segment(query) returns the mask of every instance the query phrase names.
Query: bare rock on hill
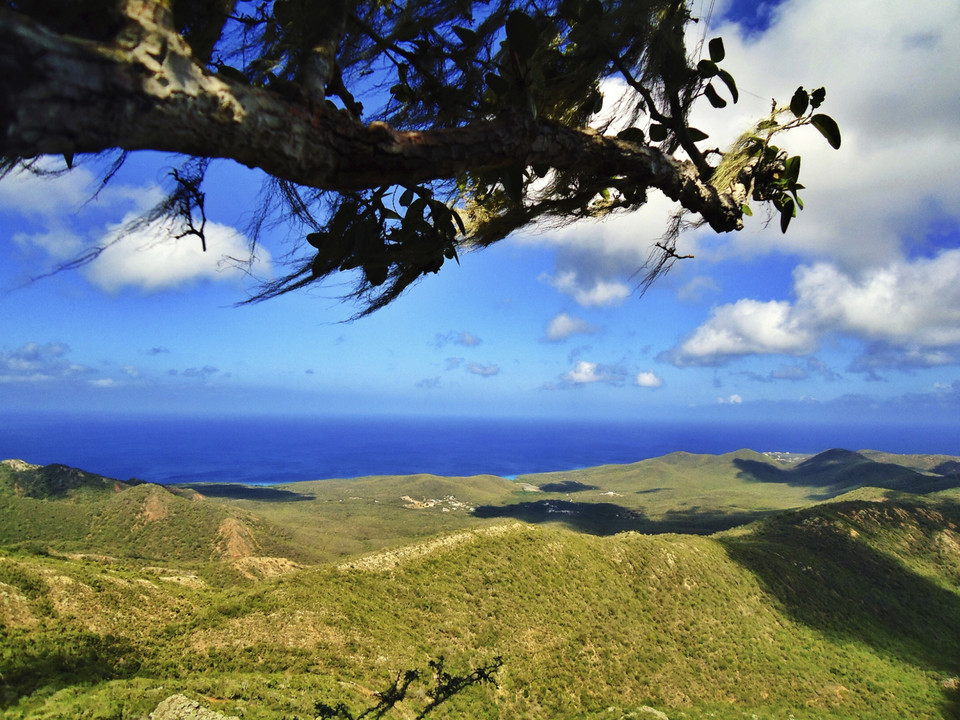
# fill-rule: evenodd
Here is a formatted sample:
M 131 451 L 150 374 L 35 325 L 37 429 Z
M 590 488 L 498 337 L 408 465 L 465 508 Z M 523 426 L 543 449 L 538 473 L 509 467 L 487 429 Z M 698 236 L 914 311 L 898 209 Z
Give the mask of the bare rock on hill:
M 203 707 L 197 702 L 190 699 L 183 695 L 177 694 L 163 700 L 150 715 L 150 720 L 239 720 L 238 716 L 227 716 Z

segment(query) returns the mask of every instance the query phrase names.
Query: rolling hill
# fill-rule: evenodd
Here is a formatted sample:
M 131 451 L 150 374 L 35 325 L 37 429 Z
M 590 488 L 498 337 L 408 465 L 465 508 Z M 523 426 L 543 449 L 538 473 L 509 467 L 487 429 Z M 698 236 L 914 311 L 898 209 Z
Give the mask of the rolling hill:
M 765 454 L 743 451 L 718 457 L 677 454 L 633 464 L 517 478 L 394 477 L 308 483 L 268 488 L 206 487 L 170 491 L 147 484 L 119 488 L 91 475 L 90 486 L 28 496 L 0 477 L 4 519 L 0 539 L 0 713 L 4 718 L 145 717 L 163 699 L 179 691 L 219 712 L 250 718 L 314 718 L 318 701 L 341 702 L 358 713 L 405 668 L 422 668 L 439 655 L 456 671 L 502 656 L 497 686 L 473 687 L 451 699 L 436 717 L 644 719 L 648 718 L 956 718 L 960 709 L 960 504 L 955 480 L 917 463 L 836 450 L 787 464 Z M 15 536 L 8 509 L 34 517 L 30 542 Z M 426 699 L 421 687 L 393 711 L 396 718 L 412 717 Z M 277 573 L 242 571 L 241 558 L 273 559 Z M 611 533 L 606 513 L 620 513 L 637 527 Z M 41 511 L 70 522 L 40 522 Z M 718 517 L 726 529 L 707 535 Z

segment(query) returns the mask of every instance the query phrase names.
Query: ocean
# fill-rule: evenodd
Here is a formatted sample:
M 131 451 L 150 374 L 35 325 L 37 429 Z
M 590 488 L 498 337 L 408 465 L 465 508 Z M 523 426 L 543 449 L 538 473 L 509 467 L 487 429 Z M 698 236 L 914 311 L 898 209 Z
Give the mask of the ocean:
M 576 420 L 543 420 L 398 417 L 230 418 L 45 415 L 0 416 L 0 459 L 16 458 L 37 464 L 60 463 L 122 480 L 133 478 L 159 483 L 233 482 L 248 484 L 271 484 L 320 479 L 423 473 L 451 476 L 493 474 L 511 478 L 521 474 L 573 469 L 611 463 L 628 463 L 677 451 L 717 454 L 745 448 L 808 453 L 836 447 L 904 452 L 960 454 L 960 441 L 954 428 L 921 428 L 908 431 L 896 426 L 812 425 L 807 423 L 603 422 Z

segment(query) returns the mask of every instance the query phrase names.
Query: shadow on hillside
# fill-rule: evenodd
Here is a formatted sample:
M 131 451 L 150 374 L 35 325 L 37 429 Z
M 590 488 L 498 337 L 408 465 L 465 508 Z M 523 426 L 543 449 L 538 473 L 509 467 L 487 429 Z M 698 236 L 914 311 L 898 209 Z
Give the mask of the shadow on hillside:
M 738 477 L 747 481 L 784 484 L 795 487 L 807 487 L 821 491 L 807 495 L 811 500 L 825 500 L 857 488 L 865 486 L 923 494 L 958 486 L 958 478 L 926 475 L 895 464 L 875 462 L 857 453 L 844 450 L 830 450 L 808 459 L 790 468 L 782 468 L 759 461 L 738 458 L 733 460 L 734 466 L 739 470 Z
M 5 629 L 0 625 L 0 644 L 6 649 L 0 656 L 0 709 L 15 705 L 20 699 L 41 690 L 48 692 L 75 685 L 88 685 L 115 679 L 132 678 L 141 666 L 130 641 L 112 636 L 102 636 L 84 632 L 73 635 L 37 638 L 34 634 Z
M 573 493 L 600 489 L 598 486 L 581 483 L 577 481 L 566 480 L 566 481 L 547 483 L 538 487 L 542 492 L 555 493 Z
M 292 502 L 307 501 L 315 499 L 315 495 L 298 493 L 288 490 L 266 486 L 255 486 L 227 483 L 212 483 L 210 484 L 196 484 L 187 486 L 205 496 L 210 497 L 237 500 L 248 500 L 278 502 Z
M 960 626 L 960 597 L 902 564 L 895 556 L 884 554 L 852 536 L 850 527 L 816 511 L 783 514 L 770 520 L 760 531 L 746 536 L 717 538 L 731 559 L 752 572 L 764 588 L 794 620 L 846 642 L 851 640 L 869 645 L 880 655 L 889 655 L 952 676 L 960 675 L 960 636 L 953 630 Z M 903 511 L 921 519 L 917 526 L 933 548 L 943 523 L 923 526 L 922 511 L 909 504 L 897 505 L 887 506 L 895 513 Z M 850 502 L 837 509 L 855 516 L 870 504 Z M 959 710 L 956 691 L 944 699 Z M 895 525 L 889 528 L 891 538 L 903 531 Z M 886 530 L 878 526 L 878 538 L 881 543 Z
M 706 535 L 739 526 L 761 518 L 769 513 L 763 512 L 722 513 L 715 510 L 703 510 L 696 508 L 666 512 L 662 519 L 649 519 L 643 512 L 611 503 L 574 502 L 563 500 L 541 500 L 498 506 L 482 506 L 475 508 L 474 515 L 483 518 L 510 518 L 532 523 L 561 523 L 579 532 L 600 536 L 606 536 L 627 531 L 634 531 L 646 534 L 681 533 Z

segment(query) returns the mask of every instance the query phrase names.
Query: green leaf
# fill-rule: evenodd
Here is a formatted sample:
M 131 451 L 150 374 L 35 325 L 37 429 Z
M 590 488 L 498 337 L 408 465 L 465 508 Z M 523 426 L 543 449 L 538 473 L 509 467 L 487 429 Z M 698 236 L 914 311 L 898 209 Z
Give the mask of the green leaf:
M 736 104 L 739 98 L 739 95 L 735 81 L 732 75 L 727 71 L 723 69 L 718 69 L 718 76 L 726 85 L 731 94 L 733 103 Z
M 537 49 L 539 34 L 536 24 L 531 17 L 520 11 L 512 11 L 508 17 L 505 28 L 508 40 L 512 49 L 522 61 L 529 59 Z
M 413 202 L 414 198 L 414 191 L 408 187 L 401 196 L 399 200 L 399 204 L 404 207 L 409 206 Z
M 790 185 L 795 185 L 799 175 L 801 160 L 800 156 L 792 156 L 787 159 L 784 164 L 784 178 L 788 183 Z
M 694 142 L 699 142 L 708 138 L 709 136 L 708 134 L 696 128 L 690 127 L 686 129 L 688 137 Z
M 796 216 L 796 206 L 794 200 L 789 198 L 782 204 L 781 211 L 781 215 L 780 224 L 782 233 L 785 233 L 792 217 Z
M 743 215 L 750 216 L 754 215 L 753 214 L 751 209 L 748 204 L 743 204 L 741 207 L 741 211 Z
M 716 63 L 705 59 L 703 59 L 698 62 L 697 69 L 699 75 L 704 78 L 709 78 L 718 75 L 720 71 Z
M 470 29 L 459 26 L 454 26 L 453 31 L 464 46 L 471 47 L 477 44 L 478 37 L 477 33 Z
M 402 216 L 393 210 L 389 208 L 383 208 L 379 211 L 382 218 L 392 220 L 402 220 Z
M 708 46 L 710 58 L 714 63 L 719 63 L 725 58 L 725 51 L 722 39 L 718 37 L 710 40 Z
M 790 101 L 790 110 L 796 117 L 800 117 L 806 112 L 809 105 L 809 94 L 800 86 L 795 92 Z
M 646 140 L 644 132 L 641 128 L 634 127 L 630 127 L 618 133 L 617 137 L 622 140 L 639 144 L 645 144 Z
M 825 98 L 825 88 L 821 87 L 813 91 L 811 97 L 811 107 L 816 110 L 823 102 Z
M 839 128 L 835 120 L 829 116 L 824 114 L 816 114 L 811 117 L 811 122 L 817 129 L 827 140 L 830 145 L 835 149 L 839 149 L 841 145 L 841 136 Z
M 651 124 L 649 131 L 649 137 L 652 142 L 661 142 L 665 140 L 669 131 L 664 125 L 656 124 Z
M 704 93 L 714 108 L 722 108 L 727 106 L 727 102 L 721 98 L 712 84 L 708 84 L 704 89 Z

